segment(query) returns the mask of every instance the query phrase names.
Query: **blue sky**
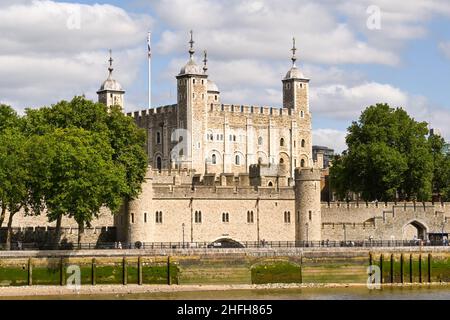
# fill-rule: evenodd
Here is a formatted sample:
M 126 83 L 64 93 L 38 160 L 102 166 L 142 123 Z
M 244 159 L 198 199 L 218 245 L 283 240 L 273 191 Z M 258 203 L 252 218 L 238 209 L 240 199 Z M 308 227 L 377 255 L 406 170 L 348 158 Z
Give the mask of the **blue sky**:
M 218 84 L 224 103 L 281 106 L 281 80 L 290 67 L 291 37 L 297 37 L 299 65 L 305 75 L 311 79 L 311 109 L 313 113 L 314 143 L 327 145 L 339 151 L 344 150 L 345 130 L 367 105 L 382 102 L 403 107 L 418 120 L 429 122 L 431 127 L 439 129 L 446 139 L 450 141 L 450 3 L 431 0 L 393 1 L 381 0 L 341 1 L 286 0 L 281 2 L 272 0 L 232 0 L 90 1 L 86 0 L 72 1 L 5 0 L 0 3 L 0 92 L 0 102 L 12 104 L 19 112 L 25 108 L 48 105 L 80 93 L 96 100 L 96 91 L 107 75 L 108 48 L 113 49 L 115 71 L 114 76 L 126 90 L 126 111 L 146 109 L 147 97 L 146 37 L 148 29 L 153 32 L 152 88 L 154 105 L 172 104 L 176 101 L 175 76 L 188 58 L 189 30 L 194 29 L 196 44 L 196 61 L 201 64 L 203 49 L 209 51 L 209 77 Z M 368 21 L 379 23 L 379 28 L 368 28 Z

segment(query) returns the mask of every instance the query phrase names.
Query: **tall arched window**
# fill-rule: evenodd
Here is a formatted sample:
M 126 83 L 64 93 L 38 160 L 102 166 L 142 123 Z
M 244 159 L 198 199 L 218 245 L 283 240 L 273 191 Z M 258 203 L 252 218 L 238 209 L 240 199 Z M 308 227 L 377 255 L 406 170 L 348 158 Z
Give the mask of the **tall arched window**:
M 239 166 L 240 164 L 240 157 L 241 156 L 237 155 L 235 157 L 235 165 Z
M 202 223 L 202 215 L 201 211 L 195 211 L 195 223 Z
M 161 211 L 157 211 L 155 214 L 155 222 L 158 224 L 162 224 L 163 222 L 162 212 Z
M 248 211 L 247 214 L 247 223 L 254 223 L 254 212 L 252 211 Z
M 215 165 L 217 164 L 217 157 L 214 153 L 212 156 L 212 164 Z
M 301 161 L 301 166 L 302 168 L 305 167 L 305 161 L 303 158 Z
M 160 156 L 158 156 L 156 160 L 157 164 L 157 169 L 160 170 L 162 169 L 162 160 Z
M 280 141 L 280 145 L 282 148 L 283 146 L 284 148 L 285 142 L 284 138 L 281 138 Z
M 286 223 L 290 223 L 291 221 L 290 211 L 285 211 L 284 214 L 284 222 Z
M 279 162 L 282 166 L 284 163 L 284 159 L 282 158 L 280 158 Z
M 222 222 L 227 223 L 229 222 L 229 214 L 228 212 L 224 212 L 222 215 Z
M 262 145 L 263 143 L 263 139 L 264 138 L 260 137 L 258 139 L 258 145 Z
M 301 147 L 304 148 L 306 144 L 306 142 L 303 138 L 301 142 Z
M 161 144 L 161 133 L 159 132 L 157 132 L 156 138 L 156 142 L 157 144 Z

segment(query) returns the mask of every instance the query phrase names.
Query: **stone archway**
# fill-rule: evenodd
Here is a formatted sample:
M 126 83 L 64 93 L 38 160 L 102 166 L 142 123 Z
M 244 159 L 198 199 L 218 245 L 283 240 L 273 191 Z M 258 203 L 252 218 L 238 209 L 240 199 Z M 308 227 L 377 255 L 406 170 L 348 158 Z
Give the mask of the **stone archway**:
M 417 239 L 426 240 L 427 238 L 428 230 L 429 230 L 427 226 L 422 222 L 416 219 L 414 219 L 409 221 L 403 226 L 402 231 L 402 236 L 403 240 L 410 240 Z
M 213 247 L 222 248 L 245 248 L 245 246 L 240 242 L 231 238 L 225 237 L 221 237 L 211 242 L 211 246 Z

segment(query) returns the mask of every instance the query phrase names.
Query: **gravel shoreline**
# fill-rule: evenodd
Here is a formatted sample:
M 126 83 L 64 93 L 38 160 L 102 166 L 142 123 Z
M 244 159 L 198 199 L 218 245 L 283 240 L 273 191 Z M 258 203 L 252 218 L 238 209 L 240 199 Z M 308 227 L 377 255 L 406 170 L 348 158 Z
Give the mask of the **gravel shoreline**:
M 13 298 L 17 297 L 31 297 L 60 296 L 87 295 L 86 299 L 91 295 L 113 295 L 118 294 L 122 295 L 135 294 L 183 292 L 218 291 L 243 290 L 262 290 L 285 289 L 327 288 L 343 288 L 366 287 L 365 283 L 353 283 L 349 284 L 277 284 L 255 285 L 170 285 L 172 286 L 164 285 L 101 285 L 91 286 L 87 285 L 81 286 L 80 290 L 76 290 L 67 287 L 47 286 L 3 287 L 0 288 L 0 297 L 9 297 Z M 383 287 L 431 287 L 449 286 L 450 283 L 407 283 L 403 284 L 382 284 Z

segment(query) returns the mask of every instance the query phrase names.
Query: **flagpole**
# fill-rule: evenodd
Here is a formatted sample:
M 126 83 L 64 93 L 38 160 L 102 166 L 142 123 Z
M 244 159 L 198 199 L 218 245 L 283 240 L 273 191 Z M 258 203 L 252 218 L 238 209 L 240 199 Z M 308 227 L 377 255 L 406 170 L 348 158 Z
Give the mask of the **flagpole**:
M 150 109 L 152 108 L 152 104 L 151 93 L 152 95 L 151 88 L 152 81 L 151 83 L 151 34 L 152 33 L 148 32 L 148 108 Z

